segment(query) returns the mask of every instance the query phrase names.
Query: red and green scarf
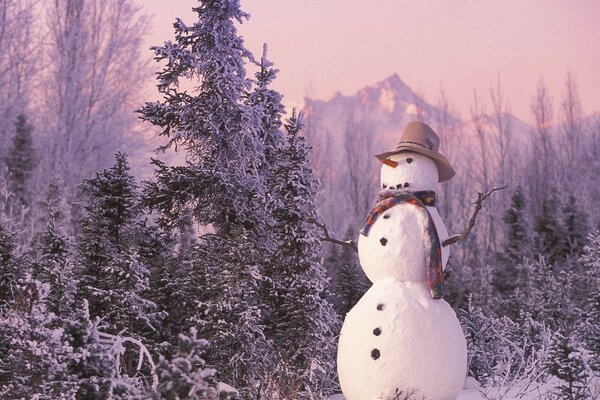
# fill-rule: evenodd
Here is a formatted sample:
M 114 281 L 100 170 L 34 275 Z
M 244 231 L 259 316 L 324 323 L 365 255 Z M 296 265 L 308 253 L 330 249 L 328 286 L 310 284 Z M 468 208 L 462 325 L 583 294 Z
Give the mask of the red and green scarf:
M 369 213 L 361 226 L 360 231 L 364 236 L 368 236 L 369 231 L 379 216 L 389 209 L 396 205 L 406 203 L 414 205 L 421 214 L 425 217 L 426 223 L 423 234 L 425 243 L 425 263 L 429 284 L 430 291 L 432 298 L 439 299 L 443 297 L 444 292 L 443 288 L 444 282 L 441 251 L 441 244 L 433 219 L 425 206 L 435 206 L 435 192 L 431 191 L 419 191 L 415 192 L 399 191 L 388 191 L 381 192 L 379 200 L 374 207 Z

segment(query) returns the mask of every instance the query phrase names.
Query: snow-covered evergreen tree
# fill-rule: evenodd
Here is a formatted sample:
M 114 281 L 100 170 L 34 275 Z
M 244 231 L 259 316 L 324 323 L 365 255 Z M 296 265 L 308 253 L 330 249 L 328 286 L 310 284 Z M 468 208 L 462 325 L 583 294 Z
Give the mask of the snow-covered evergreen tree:
M 543 323 L 554 330 L 564 327 L 572 326 L 577 318 L 574 307 L 573 297 L 575 276 L 571 271 L 556 270 L 542 258 L 537 261 L 527 261 L 520 265 L 517 277 L 514 293 L 499 303 L 496 312 L 500 315 L 507 316 L 519 323 L 522 315 L 530 316 L 535 320 Z
M 97 174 L 95 178 L 85 180 L 81 186 L 82 192 L 88 197 L 84 207 L 85 215 L 81 221 L 77 241 L 75 274 L 78 279 L 77 296 L 79 300 L 89 300 L 90 314 L 94 317 L 101 317 L 109 333 L 125 333 L 134 335 L 156 330 L 157 306 L 147 298 L 149 289 L 149 268 L 140 255 L 138 240 L 141 234 L 138 223 L 141 217 L 141 210 L 135 181 L 129 172 L 126 156 L 117 152 L 115 165 Z
M 216 370 L 206 367 L 206 363 L 201 357 L 203 351 L 208 345 L 207 340 L 197 339 L 197 330 L 191 327 L 189 335 L 179 334 L 177 347 L 173 355 L 168 358 L 161 356 L 160 360 L 155 369 L 159 382 L 156 393 L 150 395 L 150 398 L 157 399 L 177 400 L 182 399 L 196 400 L 207 399 L 211 394 L 216 400 Z
M 304 397 L 311 393 L 326 394 L 327 387 L 323 382 L 334 368 L 334 352 L 335 334 L 339 321 L 327 294 L 328 283 L 320 252 L 320 237 L 316 227 L 309 222 L 317 219 L 315 201 L 317 182 L 309 162 L 309 147 L 299 132 L 302 126 L 302 115 L 296 115 L 295 110 L 285 127 L 288 133 L 286 143 L 280 151 L 268 182 L 273 201 L 270 205 L 275 224 L 273 228 L 276 236 L 277 251 L 268 273 L 268 304 L 271 308 L 266 317 L 265 331 L 269 339 L 273 340 L 274 348 L 278 353 L 278 369 L 274 377 L 277 394 L 284 398 Z
M 588 232 L 588 228 L 587 215 L 584 210 L 578 207 L 576 198 L 572 193 L 562 208 L 562 224 L 564 231 L 564 256 L 570 258 L 576 258 L 580 256 L 586 243 L 586 239 Z
M 265 233 L 264 242 L 273 245 L 265 248 L 265 254 L 270 254 L 263 261 L 265 279 L 262 286 L 261 297 L 267 339 L 272 343 L 274 367 L 268 373 L 268 379 L 261 389 L 264 395 L 271 397 L 275 395 L 285 398 L 304 397 L 310 393 L 324 395 L 328 389 L 324 382 L 333 368 L 332 362 L 333 348 L 331 340 L 335 327 L 338 322 L 326 293 L 328 284 L 319 249 L 319 237 L 314 228 L 308 221 L 316 218 L 315 198 L 318 185 L 308 159 L 310 150 L 299 132 L 302 126 L 301 117 L 294 113 L 286 125 L 287 139 L 281 132 L 283 111 L 282 95 L 270 87 L 278 72 L 267 58 L 267 48 L 265 44 L 259 65 L 254 90 L 248 94 L 248 102 L 260 116 L 258 135 L 264 150 L 264 161 L 259 172 L 266 178 L 267 191 L 267 208 L 271 225 Z M 322 345 L 322 355 L 314 351 Z
M 586 348 L 590 354 L 589 364 L 591 369 L 597 373 L 600 373 L 600 232 L 588 235 L 588 244 L 584 247 L 584 251 L 580 261 L 585 272 L 584 279 L 584 283 L 581 289 L 585 295 L 582 307 L 582 320 L 579 327 L 579 332 Z
M 193 251 L 194 262 L 188 265 L 188 294 L 191 304 L 184 319 L 190 326 L 197 325 L 199 336 L 208 339 L 210 343 L 205 356 L 208 365 L 217 366 L 223 379 L 235 387 L 250 392 L 255 391 L 261 374 L 268 364 L 266 339 L 262 330 L 259 290 L 262 279 L 262 262 L 266 259 L 264 238 L 265 222 L 265 188 L 260 166 L 264 164 L 264 154 L 258 132 L 258 114 L 247 104 L 246 94 L 251 82 L 246 78 L 245 63 L 252 58 L 237 35 L 235 21 L 240 22 L 248 16 L 241 11 L 238 0 L 204 0 L 194 9 L 199 19 L 191 26 L 178 19 L 175 24 L 175 41 L 154 48 L 157 60 L 167 62 L 165 67 L 158 75 L 158 89 L 164 96 L 164 101 L 146 104 L 141 111 L 143 119 L 161 127 L 171 146 L 187 150 L 187 162 L 185 166 L 169 167 L 157 160 L 156 182 L 148 184 L 146 191 L 147 205 L 160 212 L 159 221 L 174 228 L 190 209 L 196 224 L 210 227 L 214 233 L 204 235 Z M 179 82 L 191 78 L 198 89 L 192 94 L 179 90 Z
M 108 398 L 114 385 L 112 379 L 116 367 L 112 356 L 100 341 L 98 329 L 99 319 L 90 317 L 88 304 L 86 299 L 75 312 L 73 316 L 65 325 L 65 329 L 69 334 L 74 351 L 77 355 L 76 362 L 73 366 L 72 371 L 78 383 L 76 399 L 102 400 Z
M 32 132 L 33 128 L 28 122 L 24 114 L 19 114 L 15 123 L 15 133 L 12 144 L 5 161 L 7 167 L 9 188 L 15 195 L 14 201 L 17 201 L 19 206 L 30 207 L 32 202 L 30 186 L 32 173 L 37 163 L 37 157 L 33 142 Z
M 511 203 L 510 208 L 506 210 L 503 220 L 506 225 L 506 238 L 505 254 L 512 262 L 520 262 L 530 255 L 530 245 L 531 239 L 527 221 L 525 198 L 522 187 L 519 185 L 516 189 L 511 198 Z
M 560 379 L 561 383 L 556 388 L 558 398 L 566 400 L 580 400 L 589 399 L 591 395 L 587 383 L 589 376 L 589 372 L 583 359 L 581 348 L 567 332 L 561 331 L 557 331 L 553 337 L 548 352 L 545 367 L 548 373 Z
M 359 266 L 356 264 L 346 264 L 341 267 L 339 274 L 338 281 L 336 288 L 336 295 L 337 299 L 336 304 L 336 310 L 342 318 L 353 308 L 360 299 L 367 289 L 364 284 L 360 281 L 360 276 L 357 270 Z
M 16 240 L 15 235 L 6 228 L 4 224 L 0 220 L 0 310 L 8 305 L 14 299 L 17 289 L 18 280 L 23 276 L 24 272 L 20 267 L 15 255 Z
M 502 344 L 502 321 L 494 316 L 487 316 L 478 308 L 472 305 L 470 298 L 467 310 L 461 310 L 460 321 L 466 337 L 468 349 L 468 374 L 484 385 L 495 381 L 495 373 L 494 368 L 499 362 Z
M 68 207 L 67 207 L 63 192 L 62 183 L 60 179 L 55 177 L 51 179 L 44 195 L 37 205 L 39 215 L 37 221 L 38 226 L 46 227 L 50 221 L 59 227 L 66 227 L 64 225 L 68 217 Z
M 560 206 L 559 200 L 553 194 L 549 194 L 542 200 L 541 209 L 535 219 L 534 226 L 535 237 L 534 238 L 534 246 L 538 255 L 544 256 L 549 263 L 552 264 L 559 260 L 564 253 L 563 245 L 564 245 L 562 228 L 557 217 Z
M 10 310 L 0 315 L 0 394 L 0 398 L 5 399 L 39 398 L 74 399 L 79 386 L 78 381 L 71 371 L 77 361 L 77 356 L 58 317 L 46 307 L 48 285 L 40 283 L 30 278 L 26 278 L 19 283 L 17 296 Z
M 32 274 L 33 278 L 41 282 L 49 285 L 49 289 L 46 300 L 48 309 L 56 315 L 66 316 L 73 310 L 75 285 L 72 264 L 68 261 L 71 255 L 69 239 L 64 234 L 60 228 L 55 225 L 54 220 L 50 220 L 47 226 L 46 231 L 42 233 L 39 241 L 38 250 L 39 257 L 32 265 Z
M 357 253 L 348 247 L 342 247 L 336 259 L 330 261 L 328 268 L 334 267 L 333 271 L 336 273 L 335 295 L 336 293 L 336 310 L 343 320 L 347 312 L 353 307 L 369 288 L 368 280 L 359 266 Z M 345 236 L 345 240 L 354 240 L 355 229 L 350 226 L 347 231 Z

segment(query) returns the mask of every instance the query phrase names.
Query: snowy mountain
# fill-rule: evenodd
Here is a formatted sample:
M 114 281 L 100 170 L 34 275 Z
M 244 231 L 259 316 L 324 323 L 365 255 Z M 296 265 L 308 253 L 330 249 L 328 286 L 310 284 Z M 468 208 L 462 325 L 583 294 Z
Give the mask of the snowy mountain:
M 397 74 L 394 74 L 384 80 L 373 85 L 365 87 L 353 95 L 345 96 L 338 92 L 328 101 L 305 98 L 304 105 L 305 114 L 307 118 L 317 122 L 321 128 L 337 139 L 341 136 L 351 115 L 357 121 L 365 122 L 369 126 L 371 135 L 376 138 L 375 151 L 383 151 L 397 142 L 403 128 L 409 121 L 420 119 L 427 122 L 440 118 L 443 113 L 435 106 L 428 103 L 403 82 Z
M 374 141 L 374 151 L 378 152 L 386 150 L 395 146 L 405 125 L 412 120 L 420 120 L 431 125 L 434 129 L 443 131 L 440 127 L 442 121 L 453 126 L 455 131 L 460 133 L 463 137 L 461 142 L 473 142 L 477 138 L 473 120 L 462 121 L 453 115 L 449 115 L 437 106 L 428 102 L 412 90 L 396 73 L 372 86 L 366 86 L 353 95 L 345 96 L 338 92 L 330 100 L 321 100 L 308 98 L 304 98 L 304 108 L 306 117 L 319 127 L 320 132 L 326 132 L 334 143 L 340 143 L 345 129 L 351 115 L 355 121 L 365 122 Z M 531 126 L 511 114 L 504 114 L 504 118 L 510 119 L 514 142 L 519 146 L 528 145 Z M 483 124 L 488 132 L 492 131 L 493 121 L 487 117 Z

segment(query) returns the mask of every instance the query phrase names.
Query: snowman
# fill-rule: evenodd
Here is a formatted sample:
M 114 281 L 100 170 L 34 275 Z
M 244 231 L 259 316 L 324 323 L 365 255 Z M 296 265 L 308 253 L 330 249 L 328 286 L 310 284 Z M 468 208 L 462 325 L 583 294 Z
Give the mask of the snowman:
M 380 199 L 362 224 L 358 242 L 359 259 L 362 267 L 373 285 L 346 316 L 340 335 L 337 360 L 340 385 L 347 400 L 405 399 L 454 400 L 460 393 L 466 374 L 467 354 L 465 338 L 455 313 L 443 297 L 443 271 L 448 259 L 448 248 L 440 245 L 448 236 L 447 230 L 435 206 L 435 192 L 438 182 L 448 181 L 455 173 L 445 157 L 439 153 L 439 137 L 428 125 L 412 121 L 407 126 L 396 149 L 376 156 L 382 162 Z

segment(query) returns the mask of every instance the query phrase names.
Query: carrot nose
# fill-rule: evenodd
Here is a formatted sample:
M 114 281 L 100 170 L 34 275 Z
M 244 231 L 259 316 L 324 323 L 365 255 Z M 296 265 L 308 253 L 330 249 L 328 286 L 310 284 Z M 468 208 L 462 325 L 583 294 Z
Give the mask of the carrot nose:
M 394 161 L 390 159 L 381 159 L 380 161 L 384 164 L 389 166 L 393 168 L 396 168 L 398 166 L 398 162 Z

